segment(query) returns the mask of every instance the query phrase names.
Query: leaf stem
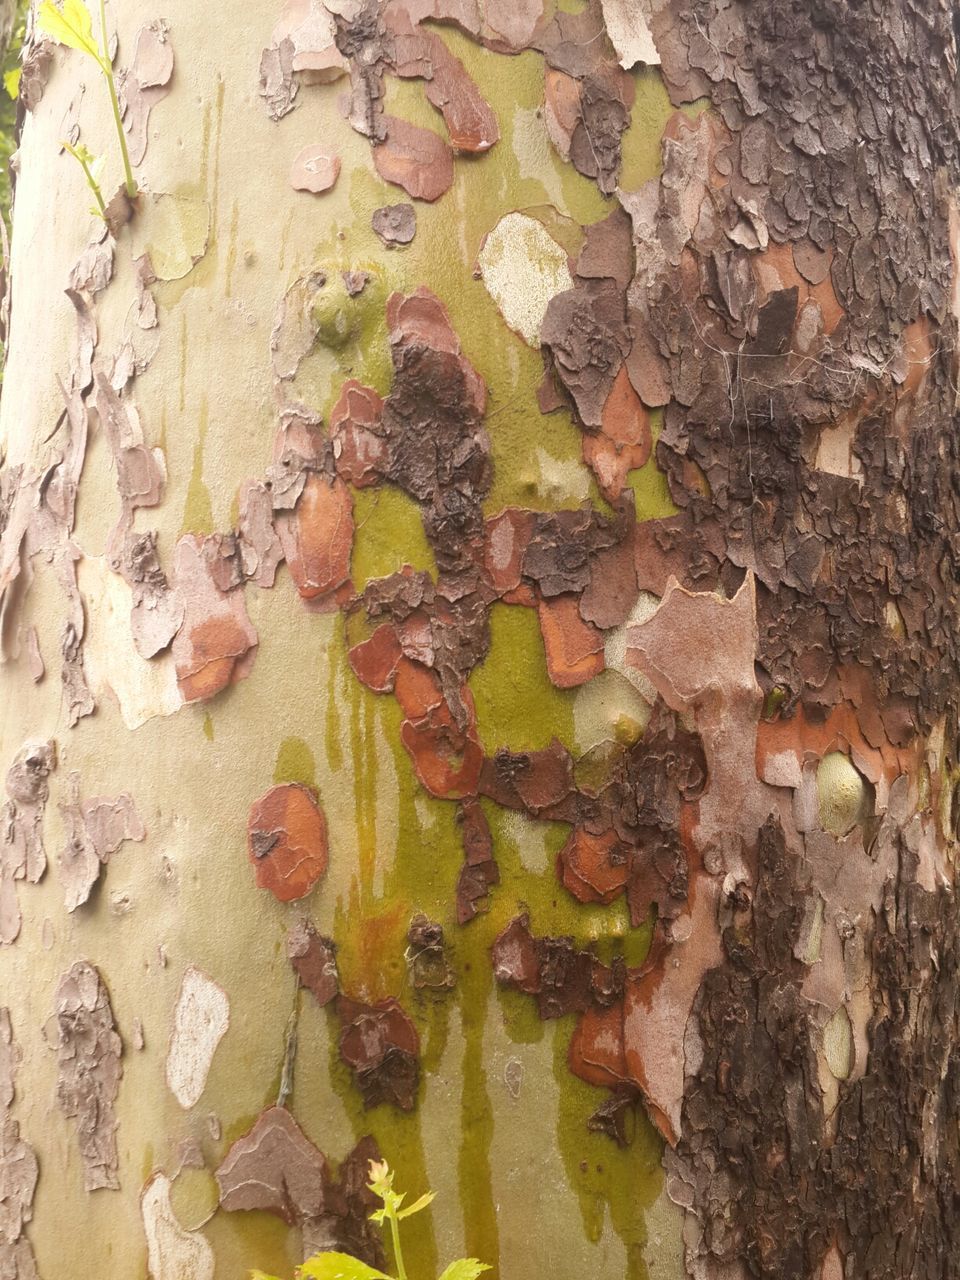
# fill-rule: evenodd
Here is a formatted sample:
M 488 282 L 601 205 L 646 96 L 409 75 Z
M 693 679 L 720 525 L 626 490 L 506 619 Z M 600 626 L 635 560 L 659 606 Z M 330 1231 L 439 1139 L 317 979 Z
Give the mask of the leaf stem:
M 95 197 L 101 216 L 106 220 L 106 208 L 101 189 L 84 155 L 70 144 L 64 141 L 63 145 L 70 155 L 74 157 L 81 166 L 90 189 Z
M 107 80 L 115 124 L 123 158 L 126 194 L 132 200 L 138 195 L 138 189 L 132 170 L 119 105 L 108 44 L 106 23 L 105 0 L 99 0 L 99 7 L 101 31 L 101 66 Z
M 407 1280 L 399 1235 L 399 1222 L 396 1215 L 396 1210 L 392 1205 L 388 1211 L 393 1247 L 398 1275 L 398 1280 Z

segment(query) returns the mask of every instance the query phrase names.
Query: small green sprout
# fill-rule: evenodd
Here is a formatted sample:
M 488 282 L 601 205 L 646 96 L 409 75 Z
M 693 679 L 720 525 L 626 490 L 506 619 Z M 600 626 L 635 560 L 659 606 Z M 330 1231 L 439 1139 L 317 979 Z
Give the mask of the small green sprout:
M 61 145 L 81 166 L 88 184 L 96 201 L 96 208 L 90 208 L 92 213 L 106 219 L 106 206 L 100 185 L 100 180 L 105 164 L 104 157 L 94 157 L 83 144 L 72 145 L 64 140 Z
M 93 34 L 91 15 L 82 0 L 63 0 L 62 8 L 58 8 L 51 0 L 42 0 L 38 13 L 39 29 L 56 42 L 84 53 L 96 62 L 107 83 L 116 130 L 124 166 L 126 195 L 132 201 L 139 192 L 133 174 L 123 127 L 107 38 L 105 0 L 99 0 L 100 42 L 99 48 Z M 95 190 L 102 213 L 104 208 L 98 184 Z M 79 159 L 78 151 L 68 146 L 68 150 Z M 84 169 L 89 184 L 90 175 L 85 164 Z
M 296 1269 L 296 1280 L 408 1280 L 400 1240 L 400 1222 L 427 1207 L 434 1200 L 435 1192 L 428 1191 L 407 1207 L 402 1207 L 406 1195 L 393 1190 L 394 1174 L 385 1162 L 369 1161 L 370 1182 L 367 1187 L 382 1201 L 382 1207 L 371 1214 L 370 1219 L 385 1229 L 385 1223 L 389 1225 L 397 1276 L 392 1277 L 347 1254 L 330 1251 L 315 1254 Z M 491 1267 L 472 1258 L 460 1258 L 446 1267 L 438 1280 L 475 1280 Z M 251 1272 L 251 1280 L 277 1280 L 257 1270 Z

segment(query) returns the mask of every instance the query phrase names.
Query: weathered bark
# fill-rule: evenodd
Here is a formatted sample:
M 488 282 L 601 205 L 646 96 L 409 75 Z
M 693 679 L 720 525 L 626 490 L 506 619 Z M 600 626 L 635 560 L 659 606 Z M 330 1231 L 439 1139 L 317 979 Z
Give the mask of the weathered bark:
M 190 1278 L 284 1269 L 315 1248 L 341 1247 L 384 1265 L 363 1180 L 378 1149 L 414 1194 L 432 1184 L 441 1196 L 410 1228 L 418 1275 L 463 1250 L 495 1264 L 505 1280 L 538 1271 L 660 1277 L 926 1280 L 958 1274 L 958 944 L 954 873 L 958 755 L 957 135 L 955 31 L 946 0 L 871 0 L 843 7 L 790 0 L 595 0 L 571 15 L 542 0 L 415 0 L 253 3 L 235 20 L 174 0 L 160 14 L 137 2 L 117 13 L 125 118 L 141 195 L 88 222 L 79 172 L 57 145 L 74 127 L 120 181 L 107 99 L 78 53 L 29 45 L 12 264 L 12 322 L 0 420 L 0 756 L 7 770 L 0 864 L 0 1280 L 52 1276 Z

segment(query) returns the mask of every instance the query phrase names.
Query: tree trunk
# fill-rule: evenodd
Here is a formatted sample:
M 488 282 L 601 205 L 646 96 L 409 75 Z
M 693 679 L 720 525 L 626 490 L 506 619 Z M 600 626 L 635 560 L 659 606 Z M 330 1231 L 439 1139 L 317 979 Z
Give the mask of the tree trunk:
M 7 771 L 0 876 L 0 1280 L 207 1279 L 290 1269 L 318 1247 L 390 1263 L 367 1219 L 366 1160 L 380 1152 L 410 1195 L 439 1194 L 409 1225 L 411 1275 L 426 1280 L 460 1252 L 493 1264 L 498 1275 L 926 1280 L 960 1275 L 958 945 L 954 876 L 960 760 L 957 630 L 958 523 L 955 34 L 946 0 L 591 1 L 347 0 L 247 0 L 238 13 L 172 0 L 161 11 L 135 0 L 115 7 L 121 108 L 139 194 L 88 218 L 91 194 L 63 139 L 105 156 L 104 197 L 124 176 L 106 86 L 92 59 L 33 34 L 27 47 L 0 437 L 0 756 Z

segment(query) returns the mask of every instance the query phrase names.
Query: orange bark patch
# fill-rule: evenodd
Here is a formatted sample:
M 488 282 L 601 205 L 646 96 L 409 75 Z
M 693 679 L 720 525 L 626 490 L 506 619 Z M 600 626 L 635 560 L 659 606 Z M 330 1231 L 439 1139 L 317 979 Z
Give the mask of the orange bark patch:
M 613 500 L 625 489 L 627 472 L 643 466 L 650 456 L 652 441 L 647 411 L 631 382 L 626 365 L 622 365 L 602 410 L 600 433 L 584 435 L 582 447 L 584 463 L 594 472 L 601 490 L 608 499 Z
M 317 473 L 310 473 L 294 512 L 278 521 L 278 531 L 292 577 L 299 593 L 304 599 L 314 599 L 332 591 L 343 583 L 349 575 L 351 550 L 354 530 L 351 494 L 343 481 L 336 479 L 331 482 Z
M 331 413 L 330 426 L 338 475 L 349 483 L 360 488 L 376 483 L 385 464 L 386 442 L 372 430 L 379 423 L 383 407 L 383 399 L 374 390 L 352 379 L 344 383 L 338 400 Z
M 561 878 L 566 888 L 581 902 L 611 903 L 625 888 L 629 877 L 630 865 L 627 851 L 613 830 L 595 835 L 583 828 L 575 828 L 560 852 L 558 861 Z
M 570 593 L 538 601 L 538 612 L 549 677 L 556 686 L 566 688 L 578 686 L 603 671 L 605 666 L 602 635 L 592 624 L 585 622 L 581 616 L 577 598 Z
M 536 518 L 535 513 L 514 508 L 507 508 L 486 522 L 485 531 L 484 564 L 494 590 L 501 596 L 520 587 L 522 558 L 533 532 Z M 535 603 L 531 597 L 529 604 Z
M 395 680 L 395 695 L 405 715 L 412 720 L 420 719 L 442 702 L 443 697 L 438 678 L 434 672 L 420 663 L 401 656 L 398 665 Z
M 769 770 L 775 770 L 777 757 L 792 755 L 800 769 L 806 760 L 817 760 L 834 751 L 849 751 L 856 767 L 874 785 L 883 778 L 890 785 L 899 775 L 916 767 L 914 750 L 895 747 L 889 740 L 875 704 L 864 700 L 858 709 L 846 701 L 833 707 L 824 722 L 816 723 L 808 719 L 801 704 L 791 718 L 759 722 L 756 752 L 758 777 L 765 778 Z M 854 692 L 851 669 L 841 673 L 849 692 Z
M 630 1079 L 624 1051 L 624 1006 L 622 1000 L 606 1009 L 590 1008 L 580 1016 L 570 1042 L 568 1060 L 572 1073 L 588 1083 L 599 1087 L 614 1088 Z
M 351 648 L 348 655 L 352 669 L 362 683 L 376 692 L 387 692 L 393 689 L 395 677 L 402 652 L 393 625 L 383 624 L 376 629 L 370 638 Z
M 401 727 L 401 740 L 412 760 L 418 779 L 432 795 L 448 798 L 461 798 L 475 794 L 483 762 L 483 752 L 473 724 L 465 730 L 458 728 L 445 702 L 441 702 L 419 720 L 405 720 Z
M 184 620 L 172 646 L 178 685 L 185 702 L 206 701 L 250 672 L 257 645 L 257 635 L 248 617 L 242 587 L 224 591 L 215 583 L 210 561 L 203 551 L 207 540 L 196 535 L 186 535 L 178 541 L 175 558 L 175 576 L 176 586 L 184 602 Z
M 328 840 L 326 820 L 313 792 L 303 785 L 290 783 L 273 787 L 257 800 L 251 808 L 248 824 L 248 853 L 256 872 L 258 887 L 270 890 L 283 903 L 304 897 L 324 874 L 328 864 Z

